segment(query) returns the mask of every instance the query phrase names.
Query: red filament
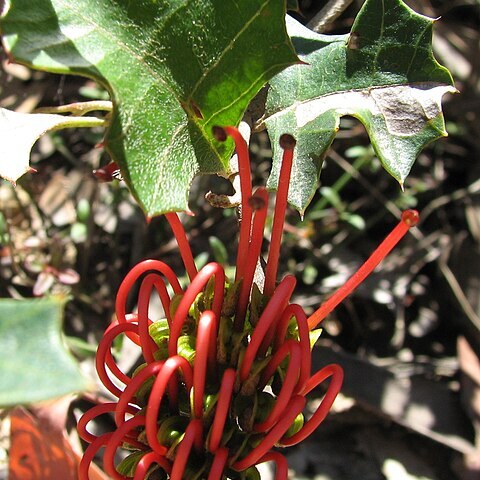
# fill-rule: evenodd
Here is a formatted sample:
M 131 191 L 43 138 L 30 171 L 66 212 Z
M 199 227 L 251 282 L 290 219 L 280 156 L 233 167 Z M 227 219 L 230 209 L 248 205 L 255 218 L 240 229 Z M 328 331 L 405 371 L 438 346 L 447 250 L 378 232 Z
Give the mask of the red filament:
M 166 213 L 165 216 L 167 219 L 173 232 L 177 242 L 183 262 L 189 278 L 191 282 L 196 275 L 197 271 L 191 249 L 183 227 L 177 214 L 173 212 L 169 213 Z
M 288 193 L 290 181 L 290 177 L 294 152 L 295 141 L 293 137 L 284 135 L 282 143 L 289 147 L 284 150 L 282 163 L 279 177 L 277 194 L 275 204 L 274 218 L 268 258 L 266 267 L 264 292 L 266 296 L 271 296 L 275 287 L 280 251 L 281 242 L 287 205 Z M 287 140 L 285 140 L 286 137 L 291 137 Z
M 221 480 L 223 476 L 223 473 L 227 463 L 229 453 L 228 449 L 224 448 L 225 447 L 221 447 L 216 450 L 214 458 L 210 472 L 207 480 Z
M 236 371 L 233 369 L 229 369 L 224 372 L 218 396 L 217 406 L 212 426 L 210 439 L 209 442 L 209 450 L 213 453 L 219 448 L 224 430 L 224 428 L 228 413 L 233 392 Z
M 201 418 L 203 415 L 203 403 L 206 379 L 207 377 L 207 362 L 210 362 L 210 371 L 213 371 L 215 363 L 215 350 L 211 348 L 212 342 L 216 343 L 216 321 L 215 314 L 210 311 L 203 312 L 199 322 L 198 327 L 196 346 L 195 367 L 193 371 L 193 389 L 194 407 L 193 411 L 196 418 Z
M 165 214 L 179 247 L 190 284 L 184 291 L 172 268 L 158 260 L 147 260 L 133 267 L 121 284 L 116 299 L 116 319 L 106 330 L 99 344 L 96 360 L 97 375 L 116 400 L 94 406 L 78 421 L 78 431 L 81 438 L 90 443 L 79 465 L 79 480 L 88 480 L 88 469 L 95 456 L 102 450 L 105 471 L 114 479 L 145 480 L 153 467 L 162 470 L 170 479 L 180 480 L 191 474 L 192 469 L 202 468 L 198 478 L 221 480 L 232 470 L 243 471 L 263 462 L 272 461 L 276 464 L 276 480 L 287 480 L 288 466 L 284 456 L 271 450 L 274 445 L 287 446 L 296 444 L 306 438 L 324 421 L 342 385 L 344 371 L 336 364 L 328 365 L 312 375 L 310 332 L 365 279 L 418 220 L 418 213 L 412 209 L 404 212 L 400 222 L 356 273 L 309 318 L 300 306 L 290 302 L 297 280 L 288 274 L 277 284 L 277 274 L 295 144 L 293 136 L 283 135 L 279 141 L 283 152 L 263 292 L 254 287 L 254 277 L 260 261 L 269 201 L 267 190 L 261 187 L 252 195 L 250 167 L 247 145 L 235 127 L 217 127 L 213 133 L 219 142 L 233 137 L 238 157 L 241 192 L 241 217 L 235 283 L 228 282 L 223 267 L 214 261 L 197 271 L 185 231 L 176 213 Z M 112 353 L 112 344 L 120 336 L 125 336 L 138 345 L 145 361 L 131 376 L 119 368 Z M 329 386 L 314 414 L 294 434 L 286 435 L 305 407 L 307 394 L 325 383 Z M 122 475 L 113 461 L 122 444 L 139 454 L 133 477 Z M 96 437 L 86 427 L 100 415 L 114 415 L 114 431 Z M 152 294 L 158 295 L 166 315 L 162 320 L 151 318 L 149 310 Z M 127 313 L 129 302 L 138 304 L 137 313 Z M 139 284 L 137 298 L 131 293 Z
M 143 456 L 139 462 L 135 471 L 135 475 L 132 480 L 143 480 L 145 479 L 151 465 L 155 463 L 163 469 L 167 474 L 171 474 L 171 465 L 166 458 L 159 455 L 155 452 L 150 452 Z
M 305 389 L 303 390 L 302 395 L 305 395 L 322 383 L 327 378 L 332 377 L 326 394 L 320 405 L 312 417 L 307 421 L 299 432 L 289 437 L 281 439 L 281 446 L 290 446 L 299 443 L 310 435 L 323 422 L 335 399 L 340 390 L 343 380 L 343 369 L 338 365 L 332 364 L 319 371 L 310 378 Z
M 248 249 L 241 289 L 239 300 L 237 304 L 237 309 L 234 326 L 237 331 L 243 330 L 244 320 L 256 267 L 261 251 L 263 236 L 263 232 L 267 213 L 268 199 L 267 191 L 263 188 L 257 190 L 254 197 L 258 203 L 259 207 L 255 211 L 253 218 L 253 223 L 252 230 L 255 234 L 253 235 Z
M 408 231 L 410 227 L 417 224 L 419 217 L 418 212 L 411 210 L 407 210 L 402 214 L 402 218 L 398 224 L 394 229 L 383 241 L 359 269 L 350 278 L 345 284 L 341 287 L 318 309 L 309 317 L 308 324 L 310 329 L 314 328 L 340 303 L 354 290 L 355 290 L 389 253 Z
M 190 422 L 185 432 L 185 436 L 178 448 L 177 455 L 171 473 L 171 480 L 182 480 L 187 462 L 192 449 L 200 450 L 202 442 L 202 433 L 203 425 L 200 419 L 192 419 Z
M 225 127 L 223 130 L 224 135 L 219 134 L 217 129 L 217 138 L 221 141 L 226 140 L 226 135 L 232 137 L 235 143 L 238 160 L 242 203 L 239 241 L 237 253 L 237 259 L 236 280 L 243 278 L 244 268 L 247 259 L 252 213 L 252 209 L 249 204 L 249 200 L 252 195 L 252 192 L 249 154 L 247 145 L 239 130 L 233 127 Z
M 169 381 L 171 377 L 175 374 L 178 369 L 181 369 L 185 382 L 187 392 L 190 392 L 193 382 L 192 370 L 188 362 L 182 356 L 173 356 L 167 360 L 156 378 L 152 388 L 146 412 L 145 429 L 148 442 L 151 449 L 160 455 L 164 455 L 167 451 L 166 447 L 160 444 L 157 438 L 157 419 L 162 399 Z

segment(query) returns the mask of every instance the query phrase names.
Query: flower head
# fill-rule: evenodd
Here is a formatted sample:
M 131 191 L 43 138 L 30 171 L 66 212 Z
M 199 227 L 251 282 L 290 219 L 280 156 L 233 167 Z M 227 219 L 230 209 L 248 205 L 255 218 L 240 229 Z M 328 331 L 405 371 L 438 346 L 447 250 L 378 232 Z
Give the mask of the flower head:
M 82 417 L 78 425 L 80 436 L 90 443 L 78 469 L 80 480 L 88 479 L 88 469 L 93 458 L 103 446 L 103 468 L 114 479 L 151 479 L 155 478 L 219 480 L 225 478 L 254 478 L 258 473 L 254 465 L 267 461 L 275 461 L 277 480 L 287 479 L 287 464 L 284 456 L 271 448 L 294 445 L 309 436 L 324 420 L 341 387 L 344 371 L 334 363 L 311 375 L 311 347 L 318 336 L 317 326 L 376 266 L 418 219 L 416 211 L 406 211 L 397 226 L 358 271 L 309 318 L 300 306 L 290 302 L 296 283 L 295 277 L 287 275 L 277 284 L 277 271 L 295 141 L 291 135 L 281 136 L 281 145 L 284 150 L 263 287 L 254 284 L 254 274 L 260 257 L 268 204 L 268 193 L 264 187 L 252 192 L 248 149 L 238 130 L 232 127 L 217 128 L 213 131 L 217 139 L 223 142 L 229 136 L 234 139 L 238 156 L 242 199 L 240 228 L 235 279 L 227 279 L 222 265 L 212 262 L 197 271 L 186 235 L 177 215 L 173 212 L 166 215 L 179 246 L 190 283 L 184 290 L 171 268 L 161 260 L 146 260 L 137 265 L 127 274 L 118 291 L 116 302 L 116 320 L 106 331 L 99 345 L 96 360 L 97 372 L 105 387 L 116 397 L 117 401 L 96 405 Z M 126 334 L 141 350 L 144 362 L 130 377 L 120 370 L 111 354 L 111 346 L 116 337 Z M 309 393 L 324 382 L 328 382 L 326 393 L 313 416 L 306 421 L 302 413 Z M 93 418 L 106 413 L 113 413 L 116 429 L 95 437 L 86 427 Z M 159 295 L 165 314 L 165 319 L 153 321 L 149 318 L 149 303 L 153 292 Z M 126 312 L 127 296 L 138 282 L 138 313 Z M 122 447 L 132 452 L 118 465 L 114 463 L 115 453 Z

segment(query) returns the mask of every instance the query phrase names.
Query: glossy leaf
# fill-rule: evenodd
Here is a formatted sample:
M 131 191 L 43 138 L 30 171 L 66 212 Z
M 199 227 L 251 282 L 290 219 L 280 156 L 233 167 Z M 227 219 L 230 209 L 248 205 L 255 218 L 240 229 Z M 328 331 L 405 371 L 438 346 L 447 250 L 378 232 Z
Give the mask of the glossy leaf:
M 349 35 L 329 36 L 316 34 L 290 18 L 287 23 L 288 30 L 298 54 L 306 64 L 289 67 L 272 80 L 267 101 L 267 114 L 266 123 L 274 148 L 274 164 L 268 186 L 275 189 L 277 183 L 281 153 L 277 147 L 279 136 L 287 131 L 298 139 L 289 196 L 290 203 L 303 213 L 315 192 L 324 155 L 335 138 L 341 115 L 355 116 L 364 124 L 376 153 L 386 170 L 402 184 L 407 176 L 418 154 L 426 144 L 446 134 L 440 102 L 443 94 L 455 91 L 450 73 L 434 59 L 431 47 L 433 20 L 415 13 L 400 0 L 367 0 L 358 15 Z
M 61 329 L 64 301 L 57 299 L 33 299 L 25 300 L 1 299 L 0 304 L 0 373 L 0 406 L 27 404 L 62 396 L 68 393 L 83 391 L 88 387 L 75 362 L 64 346 L 61 334 Z
M 111 125 L 106 135 L 105 146 L 122 169 L 122 175 L 149 217 L 170 210 L 187 210 L 187 197 L 190 184 L 195 174 L 226 171 L 233 146 L 230 142 L 223 144 L 214 140 L 211 131 L 213 125 L 237 125 L 251 99 L 271 77 L 298 60 L 285 29 L 285 2 L 276 0 L 202 0 L 187 2 L 183 0 L 145 0 L 133 2 L 126 0 L 77 0 L 71 3 L 60 0 L 11 0 L 11 5 L 4 15 L 1 24 L 4 42 L 9 53 L 15 60 L 38 69 L 89 76 L 101 83 L 110 93 L 114 106 Z

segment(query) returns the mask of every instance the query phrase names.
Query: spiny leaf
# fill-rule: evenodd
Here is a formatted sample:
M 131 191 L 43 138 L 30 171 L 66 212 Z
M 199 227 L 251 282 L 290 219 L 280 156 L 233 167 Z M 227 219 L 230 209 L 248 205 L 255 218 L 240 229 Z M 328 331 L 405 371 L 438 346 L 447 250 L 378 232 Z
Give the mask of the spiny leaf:
M 48 299 L 20 300 L 4 299 L 0 300 L 0 376 L 2 380 L 0 386 L 0 406 L 7 406 L 32 403 L 62 396 L 69 393 L 86 390 L 88 386 L 73 359 L 64 347 L 61 335 L 61 325 L 64 301 L 52 298 Z
M 341 116 L 350 115 L 359 119 L 365 126 L 377 155 L 388 172 L 402 184 L 420 151 L 427 143 L 446 135 L 440 102 L 443 94 L 455 91 L 450 73 L 437 63 L 432 54 L 431 43 L 433 20 L 415 13 L 400 0 L 367 0 L 358 15 L 349 35 L 329 36 L 316 34 L 292 19 L 287 20 L 288 30 L 298 54 L 307 65 L 295 65 L 282 72 L 272 80 L 267 100 L 267 114 L 266 123 L 274 148 L 274 162 L 268 188 L 276 188 L 281 157 L 277 142 L 281 134 L 288 132 L 298 139 L 288 201 L 302 213 L 307 207 L 318 185 L 318 178 L 325 153 L 335 138 Z
M 60 73 L 80 74 L 94 78 L 109 90 L 114 106 L 111 125 L 106 135 L 105 146 L 122 169 L 122 174 L 132 192 L 149 216 L 172 210 L 187 210 L 187 194 L 194 174 L 227 171 L 232 143 L 222 144 L 214 140 L 210 130 L 213 125 L 237 125 L 249 102 L 269 79 L 284 68 L 298 61 L 285 28 L 285 2 L 276 0 L 144 0 L 133 2 L 129 0 L 77 0 L 73 2 L 62 0 L 12 0 L 0 24 L 7 50 L 15 60 L 39 69 Z

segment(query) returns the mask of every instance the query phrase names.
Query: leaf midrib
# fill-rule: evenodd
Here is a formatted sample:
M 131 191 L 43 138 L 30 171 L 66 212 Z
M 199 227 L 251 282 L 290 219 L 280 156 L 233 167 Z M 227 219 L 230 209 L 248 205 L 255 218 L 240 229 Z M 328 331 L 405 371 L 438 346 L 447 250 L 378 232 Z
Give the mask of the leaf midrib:
M 137 52 L 133 50 L 120 39 L 94 21 L 90 17 L 86 17 L 82 12 L 72 7 L 72 5 L 62 0 L 58 0 L 62 8 L 69 10 L 79 16 L 83 21 L 97 29 L 100 35 L 104 36 L 104 38 L 110 39 L 117 45 L 118 49 L 128 53 L 144 68 L 153 79 L 165 87 L 172 95 L 176 100 L 180 107 L 181 101 L 174 89 L 147 63 L 145 61 L 144 57 Z M 191 99 L 195 91 L 199 88 L 201 84 L 219 63 L 221 59 L 232 47 L 235 40 L 239 38 L 255 19 L 256 20 L 263 10 L 268 4 L 270 0 L 265 0 L 261 7 L 252 18 L 229 43 L 227 47 L 223 50 L 219 60 L 213 64 L 199 79 L 188 99 Z M 221 164 L 222 157 L 218 151 L 210 136 L 206 134 L 202 124 L 191 119 L 190 120 L 196 124 L 205 140 L 209 145 Z M 187 6 L 191 2 L 187 1 L 171 12 L 170 17 L 165 18 L 164 22 L 168 22 L 168 19 L 177 14 L 179 10 Z M 227 106 L 213 113 L 210 117 L 210 119 L 218 115 L 236 103 L 238 100 L 237 98 Z M 165 150 L 170 150 L 173 145 L 173 135 L 172 140 L 167 146 Z M 186 124 L 182 124 L 178 130 L 180 131 Z
M 205 79 L 220 63 L 223 58 L 227 52 L 231 50 L 233 45 L 238 38 L 240 38 L 253 22 L 255 20 L 259 17 L 261 13 L 264 9 L 270 2 L 270 0 L 265 0 L 264 2 L 254 15 L 251 18 L 239 31 L 231 40 L 218 57 L 218 59 L 207 68 L 202 74 L 197 82 L 194 86 L 191 92 L 188 97 L 188 102 L 192 101 L 194 95 Z M 210 116 L 212 117 L 216 116 L 220 112 L 216 112 Z

